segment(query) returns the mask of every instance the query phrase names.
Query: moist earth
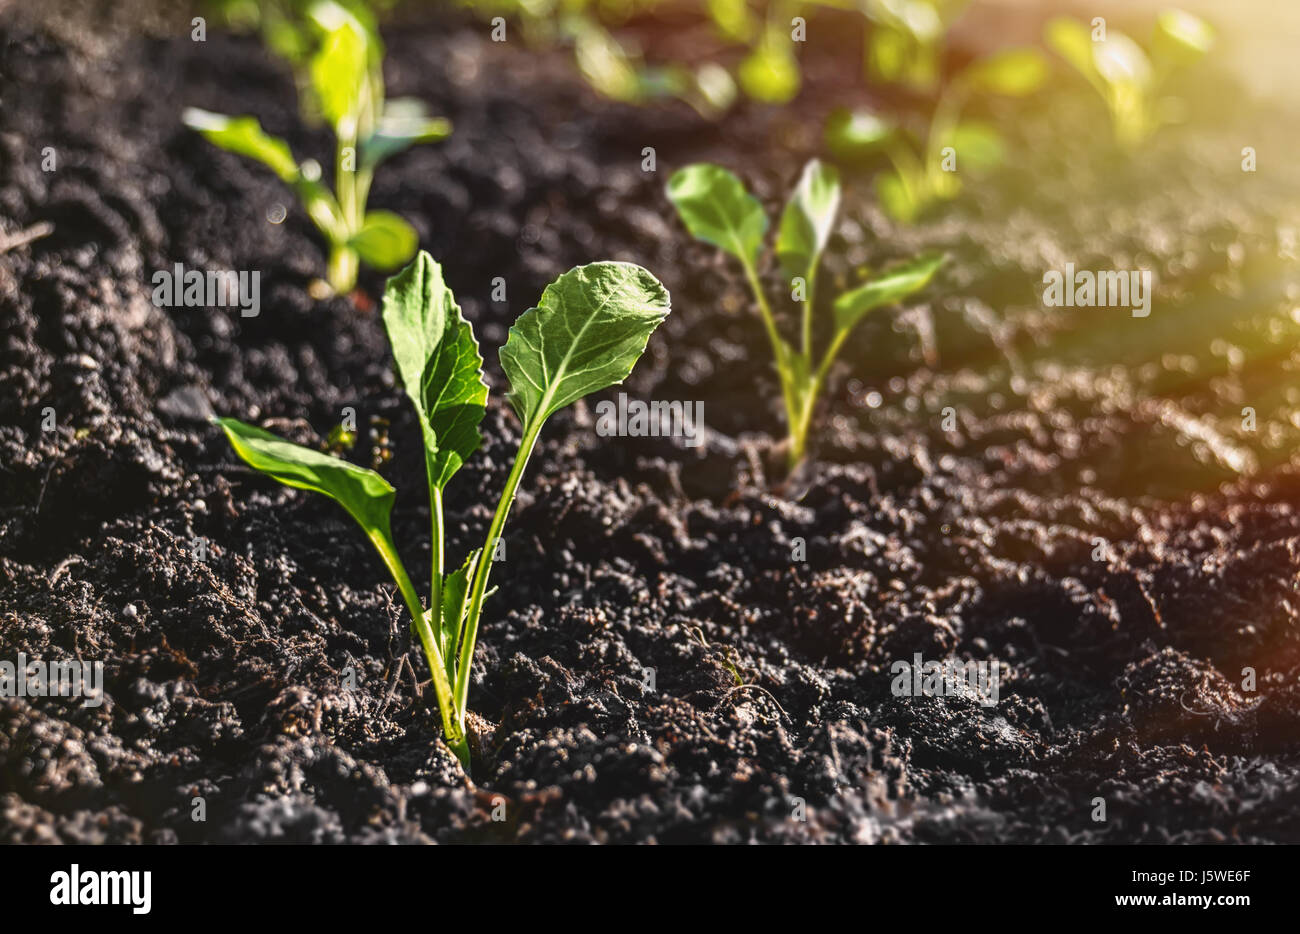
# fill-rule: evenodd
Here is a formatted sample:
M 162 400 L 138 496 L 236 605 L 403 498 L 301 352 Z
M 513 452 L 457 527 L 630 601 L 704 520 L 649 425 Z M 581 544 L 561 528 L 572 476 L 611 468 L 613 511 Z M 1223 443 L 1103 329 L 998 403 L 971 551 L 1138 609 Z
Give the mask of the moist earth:
M 702 400 L 708 433 L 698 448 L 667 438 L 597 438 L 591 399 L 551 418 L 527 472 L 485 610 L 470 696 L 475 755 L 471 782 L 441 743 L 435 701 L 391 581 L 363 536 L 333 502 L 276 485 L 237 462 L 207 413 L 231 414 L 318 446 L 351 405 L 361 427 L 352 459 L 379 468 L 398 490 L 393 532 L 414 579 L 426 579 L 428 515 L 418 426 L 397 384 L 376 304 L 384 278 L 364 270 L 357 297 L 310 298 L 325 261 L 320 240 L 287 191 L 264 168 L 210 146 L 178 122 L 184 105 L 257 116 L 301 155 L 327 160 L 329 135 L 300 125 L 291 74 L 251 36 L 192 41 L 180 23 L 78 42 L 56 20 L 0 22 L 0 231 L 52 223 L 51 234 L 0 255 L 0 657 L 103 661 L 103 706 L 62 698 L 0 699 L 0 840 L 22 842 L 1300 842 L 1300 478 L 1295 467 L 1300 171 L 1278 156 L 1243 174 L 1240 147 L 1289 154 L 1294 114 L 1221 105 L 1223 74 L 1193 78 L 1187 97 L 1207 104 L 1195 127 L 1170 127 L 1132 157 L 1114 152 L 1100 103 L 1063 78 L 1046 103 L 992 104 L 1009 131 L 1009 164 L 918 225 L 900 228 L 878 211 L 867 167 L 846 166 L 846 201 L 824 272 L 825 292 L 925 248 L 950 256 L 922 304 L 875 315 L 857 331 L 832 379 L 808 469 L 783 477 L 779 396 L 768 348 L 736 264 L 684 233 L 662 191 L 673 168 L 706 159 L 739 171 L 774 216 L 834 105 L 869 102 L 923 119 L 915 100 L 872 100 L 840 77 L 857 50 L 811 44 L 805 96 L 783 111 L 747 106 L 714 123 L 672 103 L 636 109 L 603 100 L 577 79 L 565 54 L 490 42 L 482 24 L 450 13 L 387 31 L 389 93 L 419 96 L 455 123 L 451 138 L 396 157 L 378 173 L 370 206 L 399 211 L 417 227 L 479 334 L 493 391 L 481 449 L 447 490 L 448 549 L 454 560 L 481 542 L 520 435 L 495 356 L 510 324 L 566 268 L 600 258 L 640 262 L 669 287 L 674 308 L 623 390 L 639 399 Z M 1042 308 L 1042 273 L 1069 262 L 1086 269 L 1154 269 L 1154 310 Z M 150 277 L 173 265 L 261 271 L 261 310 L 155 307 Z M 894 696 L 892 663 L 916 656 L 999 662 L 1000 698 Z

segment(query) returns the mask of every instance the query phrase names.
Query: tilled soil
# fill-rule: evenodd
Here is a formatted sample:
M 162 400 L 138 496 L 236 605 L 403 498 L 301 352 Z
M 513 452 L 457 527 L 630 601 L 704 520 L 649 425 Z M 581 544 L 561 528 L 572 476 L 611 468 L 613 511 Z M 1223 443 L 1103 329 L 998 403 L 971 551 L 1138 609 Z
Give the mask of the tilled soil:
M 482 26 L 456 18 L 389 32 L 389 92 L 421 96 L 455 123 L 451 139 L 397 157 L 379 173 L 370 205 L 402 212 L 443 267 L 484 347 L 494 394 L 480 451 L 447 491 L 451 556 L 480 544 L 519 437 L 495 355 L 511 322 L 565 268 L 604 257 L 643 263 L 669 286 L 675 308 L 623 390 L 639 398 L 703 400 L 708 443 L 596 438 L 590 403 L 551 419 L 507 528 L 507 558 L 494 572 L 471 689 L 477 755 L 471 784 L 441 743 L 427 672 L 382 565 L 337 505 L 261 478 L 236 461 L 206 413 L 229 413 L 316 445 L 352 405 L 364 429 L 354 459 L 385 449 L 381 470 L 399 490 L 393 531 L 417 582 L 427 577 L 427 508 L 418 428 L 398 388 L 374 303 L 383 277 L 363 272 L 361 301 L 308 297 L 325 261 L 315 230 L 268 171 L 199 140 L 178 121 L 184 105 L 255 115 L 304 155 L 326 156 L 328 136 L 299 126 L 292 77 L 251 38 L 138 38 L 83 47 L 56 29 L 10 21 L 0 33 L 0 224 L 8 234 L 46 220 L 54 232 L 0 257 L 0 656 L 103 661 L 106 701 L 98 708 L 61 698 L 0 699 L 0 833 L 5 841 L 160 842 L 1300 841 L 1300 475 L 1295 468 L 1300 173 L 1280 156 L 1242 174 L 1239 148 L 1289 153 L 1292 115 L 1239 106 L 1165 133 L 1131 159 L 1112 152 L 1098 104 L 1063 78 L 1050 106 L 1013 107 L 1012 165 L 924 223 L 899 229 L 877 211 L 866 172 L 852 173 L 825 280 L 848 286 L 860 269 L 933 247 L 951 256 L 923 306 L 877 315 L 859 330 L 832 380 L 813 468 L 787 480 L 779 474 L 781 426 L 774 373 L 738 269 L 682 231 L 661 191 L 671 169 L 704 158 L 736 168 L 773 209 L 817 143 L 821 118 L 854 94 L 811 69 L 807 103 L 779 112 L 748 108 L 715 125 L 676 105 L 633 109 L 602 101 L 574 78 L 564 55 L 490 43 Z M 1089 269 L 1154 268 L 1158 287 L 1150 319 L 1123 310 L 1041 308 L 1042 272 L 1072 262 Z M 262 271 L 262 310 L 155 308 L 149 278 L 172 264 Z M 890 665 L 920 655 L 1000 662 L 1000 698 L 894 696 Z M 508 282 L 508 302 L 489 301 L 496 276 Z M 656 148 L 657 172 L 641 171 L 644 146 Z

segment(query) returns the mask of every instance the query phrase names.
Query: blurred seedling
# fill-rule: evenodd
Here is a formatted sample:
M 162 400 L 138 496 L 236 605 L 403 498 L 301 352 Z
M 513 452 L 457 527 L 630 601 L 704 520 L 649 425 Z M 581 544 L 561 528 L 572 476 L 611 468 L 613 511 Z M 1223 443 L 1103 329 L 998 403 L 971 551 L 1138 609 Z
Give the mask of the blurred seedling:
M 425 608 L 397 552 L 389 525 L 396 490 L 378 473 L 231 418 L 217 418 L 236 454 L 251 466 L 289 486 L 319 492 L 339 502 L 365 532 L 398 586 L 431 671 L 446 742 L 467 769 L 470 758 L 465 726 L 471 666 L 492 561 L 479 558 L 494 553 L 525 468 L 547 418 L 585 395 L 622 382 L 630 373 L 655 328 L 669 313 L 669 295 L 649 271 L 630 263 L 600 262 L 571 269 L 546 287 L 537 306 L 526 311 L 511 328 L 499 359 L 510 386 L 508 398 L 522 424 L 522 437 L 482 548 L 470 552 L 458 569 L 444 574 L 443 492 L 448 483 L 482 441 L 478 430 L 489 397 L 477 341 L 445 281 L 440 266 L 422 250 L 411 264 L 388 280 L 382 312 L 400 378 L 418 416 L 422 434 L 431 514 L 431 587 L 429 609 Z
M 861 0 L 857 5 L 873 24 L 865 45 L 865 63 L 868 76 L 884 82 L 904 84 L 917 91 L 930 91 L 936 86 L 939 78 L 942 43 L 951 25 L 969 4 L 970 0 Z
M 217 146 L 264 163 L 296 192 L 306 211 L 329 244 L 327 280 L 335 292 L 346 293 L 355 287 L 360 260 L 379 270 L 393 270 L 411 258 L 419 240 L 414 228 L 395 212 L 365 210 L 376 165 L 415 144 L 441 140 L 451 132 L 448 120 L 429 117 L 422 102 L 407 98 L 386 100 L 382 75 L 383 46 L 375 32 L 348 9 L 332 0 L 319 0 L 306 7 L 306 17 L 318 39 L 307 65 L 313 101 L 336 138 L 334 193 L 321 183 L 321 166 L 314 160 L 297 161 L 285 140 L 265 133 L 255 116 L 230 117 L 191 107 L 183 111 L 183 121 Z
M 1174 8 L 1158 14 L 1147 52 L 1128 35 L 1108 27 L 1098 19 L 1092 29 L 1073 19 L 1059 18 L 1047 23 L 1045 41 L 1087 80 L 1107 105 L 1116 142 L 1125 149 L 1136 149 L 1163 125 L 1182 121 L 1185 107 L 1180 99 L 1164 94 L 1172 75 L 1205 56 L 1214 45 L 1215 33 L 1212 27 L 1198 16 Z
M 953 78 L 940 93 L 924 136 L 917 136 L 884 116 L 864 110 L 836 110 L 829 118 L 825 132 L 828 149 L 840 159 L 855 160 L 882 152 L 892 166 L 876 176 L 876 192 L 881 205 L 893 219 L 909 224 L 935 204 L 955 198 L 962 189 L 961 173 L 983 173 L 1005 162 L 1006 145 L 998 130 L 986 121 L 962 117 L 963 110 L 975 94 L 994 94 L 1006 97 L 1023 97 L 1039 89 L 1046 77 L 1048 68 L 1044 57 L 1034 49 L 1011 49 L 978 60 Z
M 788 435 L 788 466 L 792 471 L 804 459 L 812 416 L 831 367 L 851 332 L 868 312 L 897 303 L 928 285 L 944 258 L 929 254 L 905 263 L 837 296 L 832 304 L 831 339 L 818 359 L 813 346 L 813 323 L 818 267 L 833 229 L 842 193 L 837 170 L 814 160 L 807 164 L 781 216 L 775 250 L 782 274 L 800 308 L 800 334 L 796 344 L 782 336 L 759 278 L 759 262 L 769 221 L 762 206 L 734 174 L 715 164 L 695 164 L 675 172 L 668 183 L 668 194 L 691 235 L 727 252 L 740 261 L 772 348 L 782 391 Z

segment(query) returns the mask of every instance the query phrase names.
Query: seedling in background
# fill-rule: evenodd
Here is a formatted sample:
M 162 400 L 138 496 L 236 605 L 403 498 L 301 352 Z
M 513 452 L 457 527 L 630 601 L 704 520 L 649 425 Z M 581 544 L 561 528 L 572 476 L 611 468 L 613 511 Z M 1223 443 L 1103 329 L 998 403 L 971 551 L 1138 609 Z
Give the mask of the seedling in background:
M 977 61 L 955 77 L 940 94 L 924 138 L 918 140 L 900 126 L 879 115 L 865 111 L 838 111 L 832 114 L 826 128 L 827 147 L 841 159 L 855 159 L 882 151 L 893 166 L 876 177 L 876 193 L 884 209 L 897 221 L 911 223 L 933 204 L 955 198 L 962 189 L 960 175 L 967 171 L 978 174 L 1000 165 L 1005 159 L 1006 146 L 997 130 L 985 121 L 963 118 L 961 113 L 973 95 L 985 93 L 1022 98 L 1039 88 L 1047 76 L 1047 66 L 1043 56 L 1033 49 L 1013 49 Z
M 298 163 L 285 140 L 266 134 L 255 116 L 230 117 L 191 107 L 185 110 L 182 120 L 217 146 L 262 162 L 294 189 L 310 217 L 329 243 L 328 282 L 336 292 L 348 292 L 355 286 L 359 260 L 379 270 L 392 270 L 409 260 L 417 248 L 418 236 L 409 223 L 392 211 L 365 211 L 375 167 L 386 158 L 418 143 L 437 141 L 449 135 L 451 125 L 443 118 L 429 118 L 421 102 L 410 99 L 385 100 L 382 70 L 383 47 L 374 32 L 338 3 L 322 0 L 308 6 L 307 18 L 319 35 L 319 43 L 307 66 L 314 105 L 332 128 L 336 139 L 334 193 L 321 183 L 321 167 L 313 159 Z
M 854 326 L 870 311 L 898 302 L 926 286 L 944 259 L 938 256 L 927 256 L 908 262 L 838 296 L 834 301 L 830 342 L 818 360 L 813 349 L 813 322 L 818 266 L 833 229 L 841 195 L 838 172 L 814 159 L 808 163 L 781 216 L 776 244 L 777 260 L 793 295 L 800 295 L 800 335 L 796 345 L 782 336 L 759 279 L 758 267 L 768 222 L 761 204 L 734 174 L 714 164 L 695 164 L 677 171 L 668 182 L 668 195 L 692 235 L 737 257 L 755 297 L 772 349 L 782 390 L 788 433 L 788 464 L 792 471 L 804 458 L 813 411 L 831 367 Z
M 479 559 L 493 554 L 523 474 L 544 423 L 552 414 L 586 395 L 624 381 L 643 352 L 651 333 L 669 312 L 669 296 L 662 286 L 645 268 L 625 263 L 601 262 L 571 269 L 546 287 L 537 307 L 527 310 L 511 328 L 499 360 L 511 387 L 508 399 L 522 423 L 522 438 L 482 548 L 470 552 L 456 570 L 444 574 L 443 489 L 482 441 L 478 429 L 489 397 L 477 342 L 438 266 L 423 250 L 410 265 L 388 280 L 382 312 L 399 374 L 421 425 L 431 512 L 431 600 L 427 611 L 397 553 L 389 525 L 395 490 L 380 474 L 228 417 L 217 419 L 237 454 L 250 465 L 289 486 L 319 492 L 339 502 L 365 532 L 397 584 L 430 667 L 446 742 L 467 769 L 470 761 L 465 726 L 472 660 L 492 561 Z
M 917 90 L 929 91 L 938 83 L 941 43 L 952 23 L 969 4 L 970 0 L 860 0 L 860 8 L 873 24 L 864 50 L 868 74 L 877 79 L 892 83 L 903 83 Z
M 1157 17 L 1148 55 L 1134 40 L 1120 31 L 1104 27 L 1104 38 L 1095 38 L 1087 25 L 1068 18 L 1055 19 L 1046 26 L 1046 42 L 1084 76 L 1105 102 L 1110 114 L 1115 139 L 1122 148 L 1133 149 L 1145 142 L 1162 125 L 1181 121 L 1183 107 L 1178 99 L 1161 96 L 1170 79 L 1179 69 L 1201 59 L 1214 46 L 1214 29 L 1198 17 L 1180 10 L 1166 10 Z

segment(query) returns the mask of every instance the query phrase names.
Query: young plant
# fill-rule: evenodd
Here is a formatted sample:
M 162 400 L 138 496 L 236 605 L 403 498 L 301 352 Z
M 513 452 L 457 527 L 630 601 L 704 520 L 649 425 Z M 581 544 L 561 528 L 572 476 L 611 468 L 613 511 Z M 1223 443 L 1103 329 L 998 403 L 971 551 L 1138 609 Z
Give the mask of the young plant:
M 996 129 L 985 121 L 962 118 L 962 111 L 973 95 L 983 92 L 1016 98 L 1030 94 L 1044 82 L 1047 72 L 1046 61 L 1033 49 L 1017 49 L 1000 52 L 976 62 L 955 77 L 940 94 L 924 138 L 918 140 L 898 125 L 870 112 L 840 110 L 832 114 L 825 133 L 829 149 L 845 160 L 883 151 L 893 168 L 876 176 L 877 195 L 884 209 L 897 221 L 911 223 L 933 204 L 955 198 L 962 188 L 958 170 L 988 171 L 1005 160 L 1005 144 Z
M 266 134 L 255 116 L 232 117 L 187 107 L 181 119 L 219 147 L 262 162 L 295 190 L 306 211 L 329 243 L 327 282 L 337 292 L 349 292 L 355 285 L 360 260 L 379 270 L 393 270 L 410 259 L 418 243 L 417 233 L 406 220 L 389 211 L 365 211 L 375 168 L 381 161 L 415 144 L 440 140 L 451 132 L 448 120 L 428 117 L 422 102 L 410 99 L 385 100 L 381 66 L 383 50 L 377 35 L 344 7 L 329 0 L 320 0 L 309 5 L 306 16 L 319 36 L 318 47 L 307 63 L 313 106 L 332 128 L 336 139 L 334 193 L 321 183 L 321 166 L 311 159 L 298 163 L 285 140 Z
M 1092 30 L 1080 22 L 1067 18 L 1055 19 L 1047 24 L 1045 36 L 1047 43 L 1084 76 L 1106 103 L 1117 143 L 1125 149 L 1134 149 L 1147 140 L 1161 125 L 1181 119 L 1181 105 L 1178 100 L 1161 96 L 1171 76 L 1181 68 L 1203 57 L 1213 46 L 1215 35 L 1208 23 L 1187 12 L 1171 9 L 1158 14 L 1148 54 L 1130 37 L 1097 21 Z
M 693 164 L 673 174 L 666 189 L 690 234 L 737 257 L 753 293 L 772 349 L 782 391 L 788 434 L 788 464 L 792 471 L 804 458 L 813 410 L 831 367 L 852 330 L 868 312 L 898 302 L 927 285 L 944 258 L 927 255 L 892 269 L 836 297 L 832 305 L 831 338 L 819 358 L 813 350 L 813 322 L 818 266 L 833 229 L 841 195 L 838 172 L 814 159 L 807 164 L 780 218 L 775 250 L 784 279 L 791 284 L 791 295 L 800 305 L 799 339 L 795 344 L 782 336 L 759 279 L 758 267 L 768 222 L 761 204 L 734 174 L 714 164 Z
M 624 381 L 645 348 L 650 335 L 670 310 L 665 288 L 644 268 L 626 263 L 600 262 L 571 269 L 546 287 L 537 306 L 526 311 L 511 328 L 499 359 L 510 386 L 509 401 L 522 423 L 522 438 L 482 548 L 471 551 L 457 568 L 445 574 L 444 488 L 482 441 L 478 430 L 489 396 L 477 342 L 438 266 L 423 250 L 412 263 L 388 281 L 382 312 L 399 374 L 421 425 L 431 516 L 431 590 L 426 610 L 396 550 L 389 525 L 395 490 L 380 474 L 311 448 L 300 446 L 230 417 L 217 419 L 236 453 L 251 466 L 289 486 L 319 492 L 337 501 L 366 533 L 397 585 L 429 665 L 447 744 L 467 768 L 470 761 L 465 726 L 472 659 L 493 556 L 525 468 L 545 422 L 552 414 L 586 395 Z
M 903 83 L 917 90 L 930 91 L 938 81 L 941 43 L 952 23 L 969 4 L 970 0 L 862 0 L 860 7 L 873 24 L 865 49 L 867 70 L 871 77 L 891 83 Z

